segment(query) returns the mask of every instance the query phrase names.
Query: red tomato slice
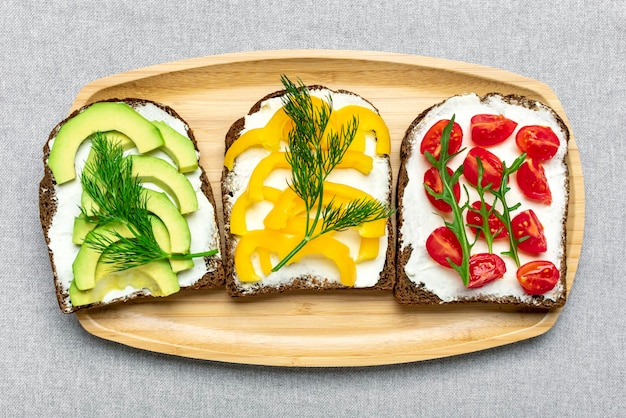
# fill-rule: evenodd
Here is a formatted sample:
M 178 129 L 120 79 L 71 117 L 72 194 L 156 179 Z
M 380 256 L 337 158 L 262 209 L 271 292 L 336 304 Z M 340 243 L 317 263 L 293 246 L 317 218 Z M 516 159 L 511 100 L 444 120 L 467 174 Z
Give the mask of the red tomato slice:
M 516 127 L 517 123 L 501 115 L 483 114 L 479 114 L 472 117 L 470 126 L 473 143 L 483 146 L 491 146 L 502 142 L 512 134 Z
M 506 267 L 502 258 L 495 254 L 485 253 L 471 255 L 469 262 L 470 278 L 467 288 L 478 288 L 497 279 L 501 279 L 506 271 Z
M 544 234 L 544 230 L 543 226 L 532 209 L 529 209 L 518 214 L 512 219 L 511 224 L 514 237 L 519 240 L 524 237 L 529 237 L 518 244 L 518 248 L 521 250 L 531 254 L 538 254 L 547 251 L 547 242 Z
M 521 266 L 517 271 L 516 275 L 518 281 L 526 293 L 533 295 L 541 295 L 553 289 L 560 278 L 560 272 L 552 262 L 543 260 L 539 260 L 535 261 L 532 261 Z
M 420 147 L 420 151 L 423 155 L 426 151 L 430 152 L 438 161 L 441 150 L 441 138 L 443 130 L 450 121 L 447 119 L 442 119 L 435 123 L 427 132 L 422 140 Z M 459 124 L 455 122 L 451 132 L 448 147 L 448 154 L 451 155 L 457 152 L 461 146 L 463 135 L 462 130 Z
M 496 215 L 494 210 L 488 218 L 488 223 L 490 231 L 494 239 L 508 238 L 508 232 L 503 223 Z M 466 216 L 466 221 L 467 225 L 483 225 L 483 218 L 480 213 L 476 212 L 480 210 L 481 205 L 481 201 L 476 201 L 470 206 L 477 211 L 468 210 Z M 470 228 L 475 234 L 480 233 L 480 237 L 484 237 L 483 231 L 477 228 L 469 226 Z M 491 210 L 491 205 L 485 203 L 487 210 Z
M 439 193 L 443 192 L 443 184 L 438 169 L 432 167 L 426 171 L 424 175 L 424 184 L 429 186 L 434 192 Z M 437 199 L 429 194 L 427 190 L 424 189 L 427 196 L 432 205 L 437 209 L 442 212 L 448 213 L 452 211 L 452 209 L 450 205 L 441 199 Z M 453 187 L 453 193 L 456 201 L 458 202 L 460 198 L 460 184 L 457 182 Z M 446 169 L 450 177 L 454 172 L 449 168 Z
M 464 176 L 471 185 L 476 186 L 478 183 L 478 164 L 477 159 L 479 158 L 482 164 L 483 168 L 482 186 L 484 187 L 491 183 L 492 184 L 492 188 L 497 189 L 500 187 L 502 178 L 503 170 L 502 162 L 499 157 L 484 148 L 478 147 L 473 147 L 468 153 L 464 161 Z
M 549 205 L 551 204 L 552 198 L 549 186 L 542 163 L 531 159 L 527 159 L 518 170 L 516 174 L 517 183 L 524 195 L 530 199 Z
M 516 135 L 516 143 L 521 152 L 525 152 L 529 158 L 539 161 L 545 161 L 551 159 L 556 153 L 560 144 L 559 139 L 550 127 L 534 125 L 529 125 L 521 128 Z
M 462 248 L 455 234 L 445 225 L 434 230 L 429 236 L 426 241 L 426 248 L 431 258 L 439 264 L 445 267 L 451 268 L 448 258 L 455 264 L 459 266 L 462 262 Z

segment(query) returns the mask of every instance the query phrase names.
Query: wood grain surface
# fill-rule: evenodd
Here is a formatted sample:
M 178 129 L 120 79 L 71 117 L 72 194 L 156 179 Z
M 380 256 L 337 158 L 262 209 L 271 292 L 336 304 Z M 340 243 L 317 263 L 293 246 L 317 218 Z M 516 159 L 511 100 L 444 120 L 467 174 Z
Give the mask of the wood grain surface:
M 558 318 L 561 309 L 545 312 L 524 312 L 511 307 L 477 305 L 455 306 L 408 307 L 395 304 L 392 294 L 358 290 L 273 295 L 241 300 L 231 298 L 222 289 L 200 292 L 183 292 L 162 300 L 142 301 L 76 313 L 82 327 L 96 336 L 138 348 L 180 356 L 228 362 L 286 366 L 360 366 L 411 362 L 477 351 L 534 337 L 548 331 Z M 111 98 L 138 97 L 157 101 L 173 107 L 190 125 L 198 141 L 201 154 L 200 162 L 207 171 L 221 212 L 219 184 L 224 154 L 224 137 L 231 124 L 246 113 L 258 99 L 281 88 L 280 75 L 285 74 L 293 80 L 300 78 L 305 84 L 321 84 L 333 89 L 346 89 L 365 97 L 377 107 L 389 127 L 392 141 L 391 163 L 395 173 L 399 166 L 399 147 L 406 128 L 422 110 L 453 95 L 471 92 L 483 95 L 489 92 L 524 95 L 551 106 L 571 128 L 562 106 L 554 92 L 542 82 L 498 69 L 441 59 L 375 52 L 315 50 L 285 50 L 229 54 L 172 62 L 115 75 L 90 83 L 79 92 L 70 111 L 94 101 Z M 569 294 L 573 284 L 582 244 L 584 221 L 584 187 L 579 154 L 572 133 L 568 158 L 571 188 L 567 234 L 567 281 Z

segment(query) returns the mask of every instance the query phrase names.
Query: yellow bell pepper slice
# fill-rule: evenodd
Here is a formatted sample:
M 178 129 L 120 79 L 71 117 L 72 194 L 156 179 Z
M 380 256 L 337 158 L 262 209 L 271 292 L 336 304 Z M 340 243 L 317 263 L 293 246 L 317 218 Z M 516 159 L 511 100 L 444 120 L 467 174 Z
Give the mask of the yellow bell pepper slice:
M 275 206 L 270 211 L 264 220 L 264 227 L 275 230 L 283 230 L 286 226 L 289 220 L 300 214 L 305 212 L 305 206 L 303 201 L 290 188 L 286 188 L 282 193 L 279 199 L 275 201 Z M 324 202 L 331 202 L 331 200 L 336 204 L 346 204 L 353 200 L 360 199 L 374 199 L 371 195 L 363 191 L 347 185 L 331 182 L 324 182 Z M 358 228 L 360 235 L 370 237 L 385 235 L 385 219 L 364 223 Z
M 260 281 L 261 277 L 255 271 L 252 261 L 252 254 L 260 248 L 264 248 L 269 251 L 277 253 L 282 259 L 301 239 L 301 237 L 295 236 L 291 237 L 281 232 L 269 230 L 253 230 L 242 236 L 237 245 L 235 251 L 234 259 L 235 269 L 238 277 L 241 282 L 253 282 Z
M 248 194 L 244 191 L 238 198 L 232 206 L 230 218 L 230 233 L 237 235 L 243 235 L 247 232 L 246 213 L 250 206 L 255 203 L 255 202 L 250 199 Z M 282 192 L 280 190 L 267 186 L 263 186 L 263 199 L 272 202 L 276 202 L 279 198 Z
M 259 201 L 263 200 L 263 183 L 273 170 L 278 169 L 287 169 L 291 167 L 287 161 L 284 152 L 272 153 L 260 161 L 251 174 L 248 186 L 248 192 L 249 198 L 253 201 Z M 365 175 L 369 174 L 373 167 L 373 158 L 362 153 L 352 151 L 348 151 L 336 168 L 346 169 L 353 168 Z
M 288 136 L 288 132 L 293 128 L 293 122 L 286 114 L 283 107 L 274 114 L 270 120 L 264 127 L 252 129 L 245 132 L 233 142 L 226 152 L 224 159 L 224 165 L 228 170 L 232 170 L 236 157 L 249 148 L 257 146 L 261 146 L 274 153 L 280 149 L 280 141 L 285 140 Z
M 310 241 L 290 260 L 288 264 L 299 261 L 305 256 L 310 255 L 322 255 L 334 262 L 339 271 L 341 283 L 346 286 L 354 286 L 356 279 L 356 265 L 354 261 L 350 256 L 350 248 L 331 236 L 327 235 L 323 235 L 311 241 Z
M 358 120 L 358 126 L 357 135 L 353 143 L 359 141 L 358 144 L 362 141 L 364 150 L 365 136 L 365 132 L 375 132 L 377 141 L 376 146 L 376 153 L 380 155 L 383 154 L 389 154 L 391 148 L 389 131 L 387 126 L 381 117 L 375 112 L 370 109 L 361 106 L 349 105 L 333 112 L 336 118 L 338 126 L 350 120 L 351 116 L 356 116 Z
M 362 237 L 359 248 L 359 253 L 356 260 L 357 263 L 360 262 L 374 259 L 378 256 L 380 244 L 380 237 L 370 238 Z
M 266 276 L 270 274 L 273 267 L 271 261 L 271 251 L 266 248 L 257 248 L 257 251 L 259 258 L 261 269 L 264 275 Z
M 256 230 L 250 232 L 241 238 L 235 250 L 235 267 L 238 278 L 241 282 L 256 282 L 262 280 L 255 270 L 252 261 L 252 254 L 260 249 L 268 250 L 263 252 L 266 256 L 268 251 L 275 252 L 282 258 L 302 239 L 297 236 L 290 236 L 273 230 Z M 309 242 L 290 260 L 289 265 L 300 260 L 307 255 L 322 255 L 334 262 L 339 272 L 341 283 L 347 286 L 353 286 L 356 280 L 356 263 L 351 259 L 349 249 L 346 245 L 326 234 L 314 240 Z M 263 271 L 269 266 L 263 267 L 263 261 L 261 261 Z

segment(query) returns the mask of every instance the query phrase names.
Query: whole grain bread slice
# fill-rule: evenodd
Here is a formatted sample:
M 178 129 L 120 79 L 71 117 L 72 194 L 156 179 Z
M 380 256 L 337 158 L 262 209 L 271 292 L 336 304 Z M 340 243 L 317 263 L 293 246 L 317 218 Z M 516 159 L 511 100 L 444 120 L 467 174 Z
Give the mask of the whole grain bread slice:
M 63 285 L 59 277 L 55 261 L 56 255 L 51 248 L 49 232 L 59 204 L 56 191 L 57 185 L 52 172 L 47 163 L 50 152 L 50 145 L 62 126 L 70 119 L 86 109 L 92 104 L 88 104 L 73 112 L 53 128 L 43 148 L 43 156 L 44 174 L 39 187 L 39 197 L 40 219 L 45 240 L 48 247 L 48 252 L 52 270 L 56 295 L 60 309 L 65 313 L 71 313 L 80 310 L 108 305 L 114 303 L 124 302 L 154 297 L 144 290 L 138 290 L 129 295 L 114 298 L 107 302 L 101 302 L 79 306 L 73 306 L 69 298 L 68 287 Z M 219 237 L 215 200 L 209 180 L 203 167 L 199 166 L 202 192 L 213 208 L 213 217 L 205 221 L 213 223 L 217 232 L 212 239 L 213 246 L 219 250 L 216 255 L 202 258 L 206 271 L 198 280 L 188 285 L 181 285 L 181 289 L 197 290 L 221 287 L 224 283 L 224 275 L 222 257 L 221 241 Z M 138 98 L 113 98 L 102 101 L 110 102 L 123 102 L 135 108 L 149 104 L 155 106 L 166 114 L 182 122 L 186 135 L 194 145 L 195 151 L 199 153 L 197 141 L 190 127 L 176 111 L 170 107 L 154 101 Z M 72 224 L 66 226 L 71 233 Z
M 383 291 L 391 291 L 395 282 L 395 235 L 393 229 L 391 217 L 386 220 L 387 240 L 384 267 L 378 274 L 376 282 L 371 286 L 361 288 L 346 286 L 334 280 L 316 275 L 306 274 L 291 278 L 288 283 L 270 285 L 260 282 L 249 284 L 242 284 L 239 280 L 235 269 L 234 258 L 236 247 L 237 237 L 230 232 L 231 209 L 234 203 L 233 184 L 233 172 L 224 166 L 222 174 L 222 195 L 224 214 L 224 240 L 225 252 L 224 265 L 226 289 L 230 295 L 235 297 L 260 295 L 290 291 L 304 291 L 308 290 L 319 291 L 338 289 L 365 289 Z M 245 127 L 246 119 L 245 116 L 233 122 L 225 137 L 225 150 L 227 151 L 240 136 Z M 248 115 L 252 115 L 261 110 L 262 106 L 267 100 L 281 97 L 285 94 L 285 90 L 279 90 L 271 93 L 260 99 L 250 108 Z M 327 90 L 335 93 L 352 95 L 365 101 L 378 111 L 370 102 L 354 93 L 344 90 L 333 91 L 322 85 L 311 85 L 306 87 L 309 91 L 320 90 Z M 391 205 L 392 187 L 392 175 L 389 168 L 387 202 Z M 390 167 L 389 155 L 385 155 L 386 166 Z
M 396 262 L 397 272 L 394 293 L 396 299 L 400 304 L 415 305 L 440 305 L 474 303 L 509 305 L 532 309 L 550 309 L 563 306 L 566 301 L 566 229 L 569 194 L 569 179 L 567 163 L 567 143 L 570 137 L 569 130 L 559 115 L 547 105 L 520 95 L 504 95 L 493 92 L 477 98 L 482 103 L 498 102 L 527 109 L 536 112 L 544 112 L 552 118 L 558 135 L 565 140 L 565 150 L 561 155 L 559 163 L 563 165 L 565 179 L 562 188 L 551 193 L 561 193 L 565 203 L 561 215 L 558 240 L 563 255 L 554 263 L 560 272 L 560 278 L 555 288 L 560 290 L 551 298 L 540 295 L 495 295 L 475 289 L 476 293 L 469 293 L 450 298 L 442 298 L 416 273 L 409 277 L 407 266 L 416 246 L 416 241 L 426 241 L 426 236 L 417 237 L 409 236 L 403 226 L 409 217 L 421 217 L 426 211 L 433 212 L 431 207 L 419 208 L 406 206 L 405 194 L 417 188 L 423 194 L 422 173 L 409 173 L 407 166 L 410 158 L 425 158 L 420 153 L 420 139 L 415 134 L 419 131 L 423 133 L 433 123 L 433 119 L 426 121 L 429 115 L 435 114 L 452 99 L 463 95 L 451 97 L 426 109 L 415 118 L 407 129 L 401 145 L 401 162 L 398 175 L 396 199 L 397 213 L 397 249 Z M 414 181 L 410 182 L 411 177 L 417 175 Z M 464 142 L 463 147 L 472 145 Z M 509 185 L 515 181 L 511 177 Z

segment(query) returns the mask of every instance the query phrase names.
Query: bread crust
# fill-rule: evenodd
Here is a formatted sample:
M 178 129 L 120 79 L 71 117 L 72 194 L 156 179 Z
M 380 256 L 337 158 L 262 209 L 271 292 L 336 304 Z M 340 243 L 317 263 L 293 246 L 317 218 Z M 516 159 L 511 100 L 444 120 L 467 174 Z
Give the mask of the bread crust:
M 48 248 L 48 252 L 54 279 L 55 292 L 60 309 L 65 313 L 70 313 L 85 309 L 93 308 L 123 302 L 128 302 L 138 299 L 155 298 L 146 292 L 138 292 L 122 298 L 118 298 L 106 303 L 100 302 L 79 306 L 74 306 L 70 303 L 68 290 L 61 285 L 54 260 L 54 255 L 50 245 L 49 230 L 57 210 L 57 202 L 55 190 L 56 181 L 47 163 L 50 152 L 50 142 L 57 134 L 60 128 L 70 119 L 86 109 L 94 103 L 90 103 L 76 110 L 54 127 L 43 147 L 43 158 L 44 174 L 39 186 L 39 204 L 40 220 L 44 237 Z M 198 290 L 219 287 L 224 285 L 224 275 L 223 262 L 221 257 L 223 253 L 220 241 L 220 251 L 217 256 L 203 257 L 207 271 L 203 277 L 190 286 L 181 286 L 181 290 L 186 289 Z M 178 113 L 170 107 L 160 103 L 145 99 L 135 98 L 112 98 L 98 102 L 125 102 L 133 108 L 145 104 L 151 104 L 164 111 L 169 115 L 183 122 L 188 136 L 194 145 L 195 151 L 199 152 L 197 141 L 190 127 Z M 202 192 L 207 198 L 214 209 L 213 222 L 218 225 L 215 200 L 209 180 L 203 167 L 199 165 Z
M 405 132 L 401 145 L 401 160 L 398 175 L 396 195 L 396 205 L 399 209 L 396 214 L 397 233 L 396 274 L 396 282 L 394 286 L 394 296 L 398 303 L 408 305 L 428 305 L 481 303 L 505 305 L 511 305 L 538 310 L 546 310 L 561 307 L 566 303 L 566 275 L 567 271 L 566 258 L 567 247 L 566 242 L 566 227 L 570 187 L 568 166 L 566 161 L 567 153 L 563 156 L 562 164 L 565 168 L 565 175 L 566 181 L 564 190 L 566 201 L 562 222 L 561 244 L 563 251 L 559 266 L 560 272 L 559 282 L 563 290 L 556 300 L 549 299 L 540 295 L 532 296 L 530 303 L 526 303 L 515 297 L 492 297 L 481 295 L 474 297 L 461 297 L 452 301 L 444 301 L 434 293 L 425 288 L 423 283 L 417 284 L 410 280 L 405 271 L 405 267 L 412 253 L 413 249 L 411 245 L 403 246 L 402 226 L 404 222 L 404 213 L 401 209 L 405 190 L 409 180 L 406 164 L 409 157 L 413 152 L 412 132 L 431 111 L 447 102 L 449 98 L 424 110 L 414 119 Z M 560 128 L 567 142 L 569 142 L 570 134 L 568 129 L 564 122 L 556 112 L 548 106 L 539 102 L 520 95 L 504 95 L 492 91 L 479 99 L 483 104 L 493 98 L 498 98 L 507 103 L 513 105 L 521 106 L 531 110 L 547 110 L 552 116 Z
M 239 286 L 235 277 L 234 255 L 235 251 L 235 238 L 230 232 L 230 209 L 231 205 L 227 199 L 233 195 L 229 187 L 229 174 L 232 172 L 223 166 L 221 183 L 224 214 L 224 244 L 225 248 L 224 271 L 227 292 L 233 297 L 254 296 L 266 294 L 281 293 L 287 291 L 303 291 L 307 290 L 320 291 L 338 289 L 369 290 L 392 291 L 395 281 L 395 237 L 391 217 L 387 218 L 386 225 L 388 237 L 385 263 L 378 280 L 374 286 L 362 288 L 357 288 L 343 285 L 327 278 L 320 278 L 307 275 L 295 277 L 287 284 L 282 284 L 278 286 L 268 286 L 260 283 L 252 286 L 248 289 Z M 233 122 L 225 137 L 225 153 L 233 143 L 240 135 L 245 125 L 245 116 Z M 283 96 L 287 91 L 280 90 L 268 94 L 259 100 L 250 108 L 248 115 L 252 115 L 260 110 L 262 103 L 269 99 Z M 321 85 L 311 85 L 306 87 L 309 91 L 322 89 L 344 94 L 354 95 L 369 103 L 378 113 L 378 109 L 370 102 L 354 93 L 346 90 L 333 90 Z M 392 200 L 392 173 L 390 169 L 387 200 L 390 204 Z M 388 166 L 390 163 L 389 156 L 385 156 Z

